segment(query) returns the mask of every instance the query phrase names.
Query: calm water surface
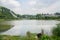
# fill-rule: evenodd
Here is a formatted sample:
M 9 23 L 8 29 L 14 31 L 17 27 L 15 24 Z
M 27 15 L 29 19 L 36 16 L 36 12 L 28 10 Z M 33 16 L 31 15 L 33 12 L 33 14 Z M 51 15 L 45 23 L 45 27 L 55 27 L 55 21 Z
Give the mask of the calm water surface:
M 44 33 L 47 34 L 51 34 L 51 29 L 54 27 L 56 27 L 56 24 L 60 23 L 60 21 L 52 20 L 17 20 L 9 22 L 13 25 L 14 25 L 14 27 L 7 31 L 2 33 L 2 34 L 13 35 L 25 35 L 27 31 L 29 31 L 33 33 L 40 33 L 42 28 L 43 30 L 44 28 Z

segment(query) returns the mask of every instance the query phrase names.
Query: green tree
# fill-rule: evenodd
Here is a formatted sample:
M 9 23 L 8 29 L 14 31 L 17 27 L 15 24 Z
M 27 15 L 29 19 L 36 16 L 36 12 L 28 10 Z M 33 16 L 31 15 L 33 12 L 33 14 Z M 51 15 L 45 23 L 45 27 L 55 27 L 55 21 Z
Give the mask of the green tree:
M 42 15 L 41 14 L 37 14 L 36 17 L 37 19 L 41 19 L 42 17 Z

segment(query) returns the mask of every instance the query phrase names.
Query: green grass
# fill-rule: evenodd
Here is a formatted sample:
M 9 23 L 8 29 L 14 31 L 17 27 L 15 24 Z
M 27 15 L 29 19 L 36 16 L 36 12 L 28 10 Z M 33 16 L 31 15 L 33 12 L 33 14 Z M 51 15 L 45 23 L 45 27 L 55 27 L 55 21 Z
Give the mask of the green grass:
M 0 40 L 37 40 L 39 39 L 34 38 L 36 37 L 32 35 L 30 36 L 32 37 L 22 36 L 17 36 L 5 35 L 0 35 Z M 39 40 L 54 40 L 60 40 L 60 37 L 54 36 L 43 35 Z
M 0 24 L 0 32 L 6 31 L 7 30 L 11 28 L 13 26 L 9 25 L 6 25 Z

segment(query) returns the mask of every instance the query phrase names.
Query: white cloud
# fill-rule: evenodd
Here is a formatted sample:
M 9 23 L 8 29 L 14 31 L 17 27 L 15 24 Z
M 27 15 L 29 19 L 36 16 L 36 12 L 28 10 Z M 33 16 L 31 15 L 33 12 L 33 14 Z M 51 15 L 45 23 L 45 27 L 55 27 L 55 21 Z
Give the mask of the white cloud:
M 0 0 L 1 5 L 2 5 L 12 10 L 16 13 L 21 14 L 31 14 L 44 13 L 49 13 L 58 12 L 60 9 L 60 0 L 58 1 L 53 2 L 51 5 L 51 2 L 49 6 L 47 2 L 47 4 L 42 2 L 40 1 L 42 0 L 29 0 L 24 3 L 24 6 L 21 1 L 21 4 L 20 1 L 14 0 Z
M 42 12 L 47 13 L 52 13 L 57 12 L 59 11 L 56 11 L 60 9 L 60 1 L 58 1 L 54 3 L 46 8 L 42 9 Z
M 29 1 L 28 4 L 30 5 L 34 5 L 38 2 L 34 1 Z
M 14 0 L 9 0 L 9 2 L 8 3 L 13 5 L 17 7 L 19 7 L 21 5 L 18 1 Z
M 34 14 L 41 13 L 51 13 L 60 12 L 60 1 L 56 1 L 56 2 L 46 7 L 43 7 L 39 9 L 40 8 L 32 8 L 33 11 L 32 12 L 36 13 Z M 38 5 L 41 6 L 43 5 Z
M 6 2 L 6 0 L 2 0 L 4 1 L 0 0 L 0 2 Z

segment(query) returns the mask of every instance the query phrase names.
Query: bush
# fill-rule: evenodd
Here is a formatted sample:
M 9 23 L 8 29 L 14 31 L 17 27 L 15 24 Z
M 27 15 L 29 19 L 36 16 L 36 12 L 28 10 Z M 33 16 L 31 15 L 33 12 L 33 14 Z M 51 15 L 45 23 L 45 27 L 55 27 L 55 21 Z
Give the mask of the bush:
M 53 28 L 52 32 L 53 34 L 54 35 L 60 37 L 60 24 L 57 24 L 57 27 Z
M 47 35 L 42 35 L 42 36 L 40 40 L 51 40 L 49 36 Z

